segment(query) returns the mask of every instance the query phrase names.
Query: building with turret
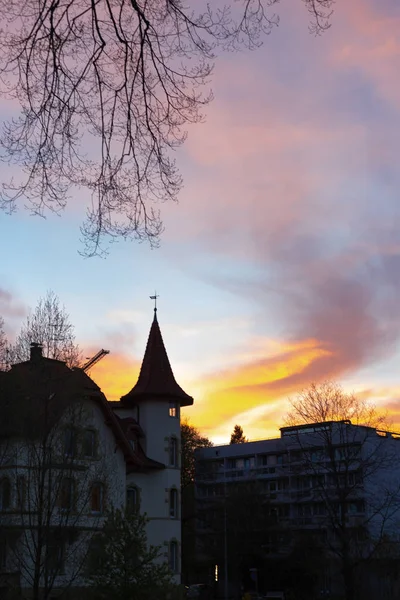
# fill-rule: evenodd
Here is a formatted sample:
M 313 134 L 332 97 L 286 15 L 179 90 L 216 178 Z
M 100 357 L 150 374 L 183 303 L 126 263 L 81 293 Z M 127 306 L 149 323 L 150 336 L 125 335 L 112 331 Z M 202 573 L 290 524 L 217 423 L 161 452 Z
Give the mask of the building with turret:
M 54 598 L 68 589 L 74 599 L 78 588 L 84 586 L 85 553 L 95 533 L 101 529 L 108 509 L 133 507 L 148 516 L 148 543 L 162 548 L 161 560 L 167 561 L 179 584 L 181 567 L 180 464 L 180 407 L 193 404 L 193 398 L 186 394 L 176 381 L 166 352 L 155 309 L 154 316 L 138 380 L 131 390 L 117 402 L 109 402 L 99 387 L 82 368 L 70 368 L 62 361 L 44 357 L 40 345 L 31 344 L 30 360 L 13 365 L 9 371 L 0 371 L 0 597 L 4 599 L 7 590 L 18 589 L 23 598 L 37 597 Z
M 154 316 L 138 380 L 132 389 L 117 402 L 110 403 L 126 432 L 132 446 L 141 456 L 146 457 L 147 468 L 141 472 L 135 471 L 127 475 L 127 493 L 138 501 L 150 520 L 148 527 L 148 539 L 151 544 L 164 547 L 171 569 L 177 574 L 176 579 L 180 581 L 181 518 L 180 511 L 180 469 L 181 465 L 180 452 L 181 445 L 180 432 L 180 419 L 181 407 L 193 405 L 193 398 L 184 392 L 175 379 L 165 347 L 157 318 L 157 309 L 154 309 Z

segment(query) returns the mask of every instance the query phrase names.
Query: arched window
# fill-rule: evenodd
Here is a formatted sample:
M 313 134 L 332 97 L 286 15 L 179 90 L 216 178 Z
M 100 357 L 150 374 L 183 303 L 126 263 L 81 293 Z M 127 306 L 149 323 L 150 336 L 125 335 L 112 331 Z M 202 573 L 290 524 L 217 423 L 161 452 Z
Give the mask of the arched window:
M 0 510 L 4 511 L 10 509 L 11 499 L 11 488 L 10 481 L 6 476 L 0 480 Z
M 171 541 L 169 545 L 169 564 L 170 568 L 173 573 L 177 573 L 178 571 L 178 543 L 175 541 Z
M 177 467 L 178 465 L 178 443 L 177 438 L 173 437 L 170 438 L 169 449 L 169 465 L 172 466 Z
M 178 493 L 177 489 L 173 488 L 172 488 L 169 493 L 169 507 L 170 517 L 173 518 L 177 518 L 178 516 Z
M 138 489 L 134 486 L 131 486 L 127 488 L 126 495 L 126 507 L 127 511 L 133 512 L 138 510 L 139 508 L 139 493 Z

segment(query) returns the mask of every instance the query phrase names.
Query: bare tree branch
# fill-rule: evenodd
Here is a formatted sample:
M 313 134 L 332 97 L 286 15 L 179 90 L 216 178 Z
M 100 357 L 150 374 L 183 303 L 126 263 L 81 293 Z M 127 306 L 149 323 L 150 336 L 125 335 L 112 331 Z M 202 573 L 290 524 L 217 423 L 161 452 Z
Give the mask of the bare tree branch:
M 354 600 L 357 596 L 355 586 L 355 574 L 358 566 L 378 556 L 381 547 L 398 527 L 399 512 L 400 482 L 398 474 L 393 467 L 397 460 L 396 448 L 398 443 L 395 434 L 382 430 L 385 424 L 385 415 L 381 415 L 374 406 L 351 394 L 346 394 L 338 384 L 328 381 L 319 385 L 313 384 L 291 401 L 292 409 L 285 420 L 293 437 L 293 446 L 290 450 L 291 470 L 297 484 L 299 522 L 310 518 L 312 510 L 320 528 L 325 530 L 327 548 L 340 562 L 346 600 Z
M 32 212 L 44 216 L 49 209 L 58 212 L 65 208 L 71 194 L 82 188 L 90 191 L 91 201 L 82 230 L 86 256 L 100 252 L 103 236 L 114 238 L 133 237 L 157 245 L 163 228 L 157 204 L 167 200 L 176 201 L 182 185 L 182 179 L 173 158 L 173 151 L 185 141 L 187 124 L 201 122 L 203 109 L 213 96 L 203 90 L 208 86 L 217 50 L 255 49 L 279 22 L 278 15 L 268 12 L 279 0 L 242 0 L 224 5 L 219 3 L 193 8 L 178 0 L 28 0 L 22 4 L 16 0 L 0 0 L 4 26 L 0 31 L 0 91 L 21 106 L 20 116 L 5 125 L 1 139 L 3 159 L 20 167 L 24 175 L 3 185 L 0 206 L 12 212 L 21 200 L 27 201 Z M 311 32 L 320 33 L 328 28 L 333 0 L 303 0 L 311 16 Z
M 10 346 L 9 351 L 11 363 L 21 362 L 29 359 L 31 343 L 41 344 L 44 357 L 65 361 L 69 367 L 79 366 L 81 359 L 81 352 L 75 341 L 74 328 L 64 307 L 60 305 L 59 299 L 54 292 L 48 291 L 45 297 L 40 299 L 38 304 L 33 313 L 27 317 L 26 322 L 22 327 L 14 345 Z

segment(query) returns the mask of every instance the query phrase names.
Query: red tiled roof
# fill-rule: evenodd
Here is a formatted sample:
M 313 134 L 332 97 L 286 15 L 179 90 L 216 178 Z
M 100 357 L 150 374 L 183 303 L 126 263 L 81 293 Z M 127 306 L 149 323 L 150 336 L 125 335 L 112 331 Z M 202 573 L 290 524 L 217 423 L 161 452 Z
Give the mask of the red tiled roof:
M 135 404 L 137 400 L 149 397 L 169 400 L 172 399 L 178 401 L 181 406 L 193 405 L 193 398 L 187 394 L 183 390 L 176 381 L 167 355 L 159 325 L 157 319 L 157 314 L 155 309 L 153 323 L 152 323 L 144 356 L 138 380 L 136 384 L 129 393 L 121 397 L 121 404 Z

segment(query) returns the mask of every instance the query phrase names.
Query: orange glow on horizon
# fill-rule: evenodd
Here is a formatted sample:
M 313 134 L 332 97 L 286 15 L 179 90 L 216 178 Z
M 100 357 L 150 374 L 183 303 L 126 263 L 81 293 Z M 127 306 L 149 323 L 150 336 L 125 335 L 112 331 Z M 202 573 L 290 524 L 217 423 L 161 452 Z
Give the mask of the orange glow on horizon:
M 108 400 L 119 400 L 121 396 L 130 391 L 135 384 L 139 374 L 140 366 L 139 362 L 125 355 L 114 353 L 107 356 L 93 367 L 89 374 L 103 392 Z
M 318 359 L 331 356 L 329 352 L 321 348 L 317 340 L 307 339 L 293 343 L 265 340 L 255 351 L 254 360 L 247 360 L 233 368 L 211 374 L 200 380 L 187 382 L 176 373 L 177 381 L 187 393 L 194 396 L 194 406 L 183 409 L 183 417 L 216 443 L 228 443 L 230 434 L 236 421 L 242 425 L 246 436 L 251 439 L 260 439 L 279 436 L 279 429 L 284 423 L 284 418 L 288 408 L 288 397 L 295 394 L 310 383 L 306 378 L 306 369 Z M 114 354 L 106 357 L 94 367 L 90 374 L 109 400 L 117 400 L 134 386 L 137 380 L 140 368 L 140 362 L 122 354 Z M 387 412 L 391 430 L 400 430 L 400 409 L 396 400 L 400 394 L 400 388 L 384 388 L 360 389 L 354 392 Z M 291 379 L 295 375 L 300 376 L 304 373 L 304 380 L 302 384 Z M 263 347 L 266 355 L 261 356 Z

